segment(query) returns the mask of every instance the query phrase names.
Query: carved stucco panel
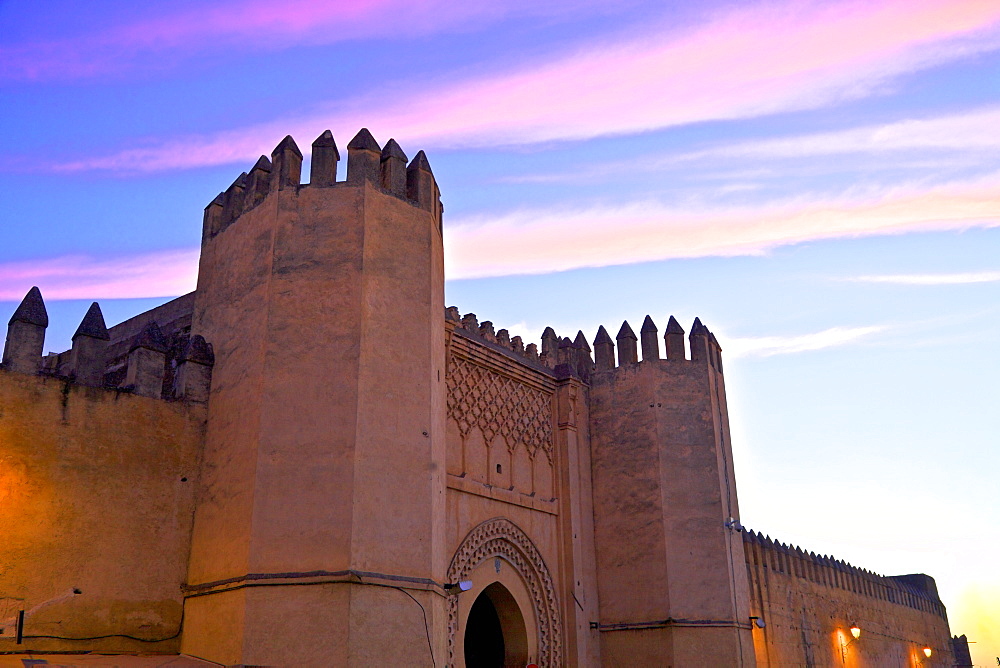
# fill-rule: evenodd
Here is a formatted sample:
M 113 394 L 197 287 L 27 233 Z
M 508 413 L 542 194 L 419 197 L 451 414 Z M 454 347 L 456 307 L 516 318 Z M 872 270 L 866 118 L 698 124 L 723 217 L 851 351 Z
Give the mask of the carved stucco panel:
M 467 436 L 472 427 L 478 427 L 489 443 L 497 435 L 503 436 L 510 448 L 515 448 L 518 443 L 524 444 L 531 458 L 541 449 L 552 462 L 551 395 L 465 359 L 452 357 L 447 372 L 447 415 L 456 421 L 463 436 Z

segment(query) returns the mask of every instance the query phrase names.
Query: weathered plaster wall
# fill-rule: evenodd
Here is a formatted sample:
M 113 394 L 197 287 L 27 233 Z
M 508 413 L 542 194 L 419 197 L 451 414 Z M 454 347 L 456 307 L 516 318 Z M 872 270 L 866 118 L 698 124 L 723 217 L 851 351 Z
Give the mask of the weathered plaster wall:
M 0 370 L 0 614 L 3 618 L 0 652 L 26 648 L 38 650 L 178 651 L 182 586 L 185 578 L 205 413 L 203 404 L 162 401 L 101 389 L 76 386 L 61 380 Z M 27 609 L 24 645 L 14 646 L 12 616 L 19 609 Z M 40 635 L 80 638 L 121 634 L 147 639 L 169 638 L 152 644 L 120 637 L 83 641 L 31 638 Z
M 776 668 L 789 666 L 826 667 L 840 666 L 879 667 L 952 666 L 951 637 L 944 608 L 939 599 L 932 579 L 926 576 L 882 577 L 838 561 L 785 546 L 751 533 L 744 533 L 747 572 L 750 584 L 752 614 L 764 620 L 764 628 L 755 627 L 753 633 L 758 665 Z M 857 641 L 849 634 L 852 623 L 862 630 Z M 933 649 L 929 659 L 922 652 L 924 646 Z

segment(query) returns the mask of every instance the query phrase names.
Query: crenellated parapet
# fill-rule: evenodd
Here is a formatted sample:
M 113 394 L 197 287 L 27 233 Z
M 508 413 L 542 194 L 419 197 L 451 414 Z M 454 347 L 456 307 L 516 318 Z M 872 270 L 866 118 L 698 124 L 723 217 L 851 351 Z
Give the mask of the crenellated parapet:
M 190 328 L 171 327 L 166 334 L 154 319 L 146 319 L 138 331 L 127 322 L 108 330 L 99 304 L 93 301 L 72 337 L 71 350 L 42 356 L 48 317 L 39 287 L 32 287 L 9 321 L 2 367 L 11 372 L 55 377 L 77 385 L 122 391 L 158 399 L 207 401 L 214 358 L 211 346 L 200 336 L 190 334 Z
M 718 372 L 722 372 L 721 347 L 714 335 L 698 318 L 694 319 L 689 337 L 690 357 L 686 355 L 684 336 L 685 332 L 674 316 L 670 316 L 663 338 L 665 357 L 661 357 L 657 327 L 651 317 L 647 314 L 637 337 L 628 321 L 624 321 L 613 341 L 604 326 L 600 326 L 594 341 L 595 362 L 594 371 L 598 373 L 650 362 L 699 362 L 706 363 Z M 641 361 L 639 355 L 641 349 Z
M 631 367 L 638 364 L 667 362 L 702 363 L 722 373 L 721 347 L 713 333 L 696 317 L 689 336 L 690 358 L 686 355 L 685 332 L 674 316 L 670 316 L 663 338 L 665 357 L 661 357 L 658 329 L 651 317 L 647 314 L 637 337 L 628 321 L 624 322 L 613 340 L 604 326 L 600 326 L 591 346 L 582 331 L 578 331 L 575 338 L 561 337 L 550 327 L 546 327 L 541 336 L 541 349 L 535 343 L 525 344 L 519 336 L 511 337 L 506 329 L 495 330 L 492 321 L 479 322 L 475 313 L 468 313 L 463 316 L 456 307 L 448 307 L 445 314 L 446 320 L 463 333 L 532 363 L 548 368 L 558 377 L 574 376 L 589 383 L 593 374 Z
M 520 335 L 511 337 L 507 329 L 495 330 L 493 323 L 489 321 L 479 322 L 476 313 L 468 313 L 462 316 L 457 307 L 452 306 L 445 309 L 445 321 L 451 325 L 453 331 L 460 331 L 462 335 L 484 343 L 493 348 L 515 357 L 534 366 L 547 366 L 545 355 L 540 355 L 536 344 L 532 343 L 525 345 Z
M 327 129 L 312 143 L 309 183 L 301 183 L 303 155 L 292 137 L 287 135 L 276 147 L 270 157 L 262 155 L 248 172 L 241 173 L 228 188 L 213 199 L 204 209 L 203 243 L 219 234 L 246 213 L 258 207 L 274 193 L 280 191 L 297 193 L 304 188 L 354 187 L 367 183 L 383 192 L 408 202 L 416 207 L 433 212 L 440 226 L 443 209 L 438 188 L 425 153 L 421 151 L 410 161 L 396 140 L 390 139 L 382 148 L 368 130 L 364 128 L 347 144 L 348 158 L 346 181 L 338 181 L 338 165 L 341 156 L 332 133 Z
M 766 569 L 773 575 L 783 575 L 812 582 L 822 586 L 838 589 L 894 604 L 901 605 L 946 618 L 945 608 L 939 598 L 933 578 L 923 574 L 896 576 L 883 576 L 834 558 L 805 551 L 798 547 L 775 541 L 770 537 L 743 528 L 742 532 L 745 558 L 748 565 Z

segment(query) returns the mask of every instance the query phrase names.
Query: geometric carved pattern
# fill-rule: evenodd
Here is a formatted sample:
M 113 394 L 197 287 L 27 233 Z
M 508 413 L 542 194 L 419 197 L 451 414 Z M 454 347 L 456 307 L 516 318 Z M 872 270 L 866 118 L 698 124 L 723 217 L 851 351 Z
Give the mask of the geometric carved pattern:
M 472 427 L 479 427 L 489 444 L 497 434 L 503 436 L 512 451 L 518 443 L 524 443 L 531 458 L 540 448 L 552 460 L 551 395 L 464 359 L 453 357 L 447 371 L 447 412 L 449 417 L 455 419 L 463 436 L 467 436 Z
M 484 560 L 501 556 L 513 566 L 527 586 L 533 603 L 535 617 L 538 621 L 538 655 L 537 663 L 540 668 L 555 668 L 563 665 L 561 619 L 553 581 L 541 555 L 529 537 L 512 522 L 504 518 L 493 518 L 482 523 L 470 531 L 457 551 L 448 569 L 447 582 L 461 582 Z M 454 665 L 454 653 L 455 637 L 458 632 L 458 597 L 449 597 L 449 633 L 448 637 L 449 665 Z

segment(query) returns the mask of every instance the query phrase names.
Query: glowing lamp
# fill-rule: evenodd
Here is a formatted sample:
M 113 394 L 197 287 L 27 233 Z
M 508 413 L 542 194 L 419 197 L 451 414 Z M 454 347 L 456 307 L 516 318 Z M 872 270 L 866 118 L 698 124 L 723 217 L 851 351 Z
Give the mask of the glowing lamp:
M 861 631 L 857 624 L 852 624 L 850 628 L 850 632 L 854 639 L 858 639 L 860 637 Z
M 925 657 L 930 658 L 932 655 L 932 649 L 929 647 L 924 647 L 922 651 L 925 656 Z

